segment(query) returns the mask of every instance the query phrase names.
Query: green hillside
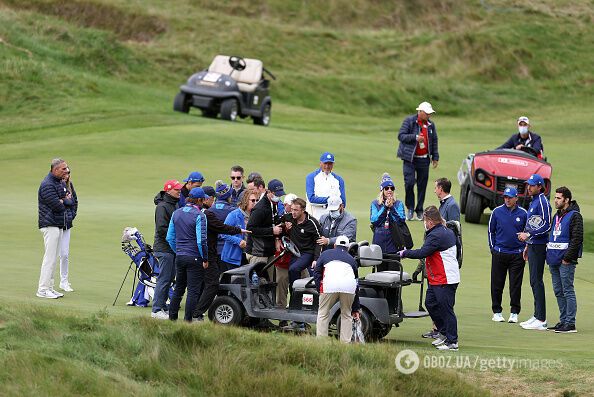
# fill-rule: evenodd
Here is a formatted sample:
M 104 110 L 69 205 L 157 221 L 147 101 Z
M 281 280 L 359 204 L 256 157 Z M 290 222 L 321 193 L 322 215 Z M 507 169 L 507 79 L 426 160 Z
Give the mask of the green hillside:
M 0 156 L 2 195 L 0 199 L 0 267 L 4 286 L 0 290 L 0 395 L 289 395 L 566 395 L 593 395 L 591 341 L 594 336 L 594 220 L 594 197 L 590 194 L 591 168 L 587 161 L 594 149 L 593 123 L 594 5 L 593 1 L 445 0 L 389 1 L 355 0 L 301 1 L 131 0 L 0 0 Z M 553 186 L 570 186 L 585 218 L 586 250 L 576 273 L 579 333 L 572 335 L 527 332 L 514 325 L 490 322 L 490 258 L 487 246 L 485 214 L 482 225 L 464 224 L 465 260 L 456 302 L 460 333 L 460 353 L 440 355 L 418 336 L 430 327 L 429 319 L 407 320 L 381 343 L 345 347 L 335 342 L 217 327 L 152 322 L 147 310 L 123 305 L 131 288 L 129 279 L 115 308 L 111 306 L 129 261 L 119 248 L 122 228 L 136 225 L 152 241 L 154 213 L 153 197 L 167 178 L 183 179 L 194 168 L 206 174 L 208 184 L 227 177 L 231 164 L 262 172 L 266 179 L 281 178 L 287 191 L 303 196 L 305 175 L 315 169 L 320 153 L 329 149 L 337 156 L 336 171 L 347 181 L 348 210 L 358 218 L 358 239 L 370 239 L 369 208 L 384 170 L 395 178 L 399 198 L 403 200 L 402 165 L 396 158 L 396 128 L 421 100 L 430 100 L 438 112 L 434 117 L 440 137 L 440 166 L 431 172 L 430 180 L 446 175 L 454 182 L 453 195 L 458 196 L 456 172 L 466 154 L 496 147 L 513 133 L 518 115 L 529 115 L 553 166 Z M 273 114 L 270 128 L 253 126 L 250 119 L 232 123 L 172 112 L 173 97 L 189 75 L 207 66 L 218 52 L 261 59 L 279 79 L 272 84 Z M 71 281 L 76 291 L 55 302 L 34 297 L 44 245 L 37 229 L 37 189 L 52 158 L 59 156 L 69 161 L 80 202 L 71 244 Z M 423 360 L 453 360 L 457 358 L 554 360 L 556 367 L 532 369 L 422 368 L 412 376 L 403 376 L 394 368 L 394 356 L 402 349 L 414 349 Z M 549 321 L 556 322 L 558 314 L 549 273 L 544 271 Z M 522 320 L 530 315 L 532 300 L 527 269 L 524 277 Z M 414 286 L 403 291 L 406 311 L 418 306 L 418 289 Z M 409 224 L 418 246 L 424 233 L 421 222 Z M 437 204 L 429 184 L 426 205 Z M 417 263 L 405 261 L 405 270 L 412 272 Z
M 238 54 L 261 59 L 280 79 L 274 83 L 274 100 L 286 104 L 347 114 L 395 115 L 405 113 L 422 97 L 437 103 L 440 114 L 464 116 L 503 111 L 514 108 L 530 113 L 553 104 L 572 103 L 589 98 L 593 82 L 590 70 L 594 60 L 594 9 L 590 1 L 544 1 L 536 3 L 510 0 L 458 2 L 447 0 L 424 0 L 413 2 L 380 2 L 336 0 L 325 2 L 289 2 L 276 0 L 255 4 L 249 1 L 183 1 L 164 8 L 161 1 L 0 0 L 0 46 L 2 77 L 0 87 L 3 124 L 12 130 L 11 115 L 16 112 L 33 116 L 41 112 L 55 113 L 66 108 L 76 113 L 83 113 L 88 100 L 110 98 L 109 103 L 94 103 L 93 110 L 113 114 L 124 104 L 145 112 L 155 112 L 166 98 L 170 101 L 179 85 L 192 73 L 205 67 L 216 53 Z

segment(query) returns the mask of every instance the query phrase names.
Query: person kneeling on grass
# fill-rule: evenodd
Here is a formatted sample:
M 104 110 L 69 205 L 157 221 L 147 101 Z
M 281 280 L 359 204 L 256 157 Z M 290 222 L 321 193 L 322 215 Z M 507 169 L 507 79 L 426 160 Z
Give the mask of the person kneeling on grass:
M 457 318 L 454 312 L 455 296 L 460 279 L 459 265 L 457 260 L 456 237 L 453 231 L 447 228 L 436 206 L 431 206 L 426 208 L 423 214 L 424 227 L 427 232 L 425 242 L 419 250 L 403 250 L 399 252 L 400 257 L 416 259 L 426 258 L 426 270 L 428 281 L 428 287 L 425 302 L 428 311 L 440 334 L 432 343 L 438 350 L 458 350 Z
M 359 302 L 357 281 L 358 277 L 357 263 L 348 252 L 349 240 L 345 235 L 336 237 L 335 248 L 324 251 L 316 262 L 314 277 L 319 294 L 319 305 L 316 328 L 316 337 L 323 337 L 328 336 L 329 312 L 336 302 L 340 300 L 341 313 L 340 342 L 350 343 L 352 336 L 352 324 L 353 318 L 358 319 L 360 306 Z

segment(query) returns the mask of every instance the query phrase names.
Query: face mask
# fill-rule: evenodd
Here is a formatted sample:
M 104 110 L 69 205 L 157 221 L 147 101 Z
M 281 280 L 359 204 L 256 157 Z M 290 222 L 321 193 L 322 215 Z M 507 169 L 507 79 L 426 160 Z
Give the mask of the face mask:
M 333 219 L 337 219 L 340 215 L 340 210 L 332 210 L 329 212 L 329 216 Z
M 518 129 L 520 134 L 525 135 L 528 133 L 528 126 L 519 126 L 519 128 Z
M 273 196 L 271 200 L 273 202 L 278 203 L 280 201 L 280 197 L 274 196 Z
M 430 230 L 429 229 L 429 228 L 426 222 L 423 222 L 425 232 L 426 231 Z

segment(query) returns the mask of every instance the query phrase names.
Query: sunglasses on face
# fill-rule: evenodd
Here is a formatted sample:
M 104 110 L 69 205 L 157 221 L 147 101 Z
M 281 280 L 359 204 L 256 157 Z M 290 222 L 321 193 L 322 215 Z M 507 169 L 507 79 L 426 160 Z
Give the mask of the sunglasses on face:
M 253 203 L 256 203 L 260 200 L 256 199 L 250 199 L 249 201 Z
M 388 191 L 386 190 L 394 191 L 395 189 L 395 187 L 391 186 L 386 186 L 388 187 L 384 187 L 384 190 Z
M 243 178 L 240 176 L 231 176 L 230 179 L 233 180 L 240 180 Z

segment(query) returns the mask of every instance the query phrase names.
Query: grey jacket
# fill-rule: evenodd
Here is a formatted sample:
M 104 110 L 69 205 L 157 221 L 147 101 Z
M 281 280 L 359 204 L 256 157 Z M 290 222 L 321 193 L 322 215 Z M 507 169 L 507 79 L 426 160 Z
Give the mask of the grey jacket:
M 447 221 L 451 220 L 460 221 L 460 209 L 453 196 L 452 196 L 440 201 L 439 211 L 442 217 Z
M 338 219 L 334 220 L 327 214 L 322 215 L 320 219 L 320 224 L 322 228 L 322 235 L 330 239 L 329 244 L 322 249 L 324 250 L 334 248 L 337 236 L 346 235 L 351 242 L 356 241 L 357 221 L 351 214 L 344 210 Z

